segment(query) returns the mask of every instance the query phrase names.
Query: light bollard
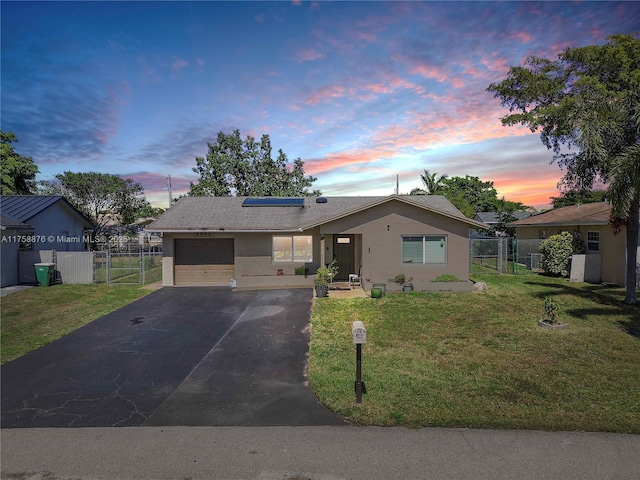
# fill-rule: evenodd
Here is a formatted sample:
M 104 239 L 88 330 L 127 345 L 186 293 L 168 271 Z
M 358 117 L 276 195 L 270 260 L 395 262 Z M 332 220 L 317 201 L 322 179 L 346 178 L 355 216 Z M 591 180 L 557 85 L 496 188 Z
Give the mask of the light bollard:
M 361 367 L 362 359 L 362 344 L 366 343 L 366 329 L 361 321 L 354 321 L 352 325 L 352 332 L 353 342 L 356 346 L 356 378 L 355 383 L 356 403 L 361 403 L 362 399 L 362 394 L 367 392 L 364 382 L 362 380 L 362 371 Z

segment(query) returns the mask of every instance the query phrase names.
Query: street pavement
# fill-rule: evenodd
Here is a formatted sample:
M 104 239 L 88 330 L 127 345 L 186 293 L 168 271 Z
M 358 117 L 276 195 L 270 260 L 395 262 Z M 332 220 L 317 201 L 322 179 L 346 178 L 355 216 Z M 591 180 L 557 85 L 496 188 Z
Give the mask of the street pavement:
M 56 429 L 2 429 L 1 445 L 2 480 L 162 480 L 166 479 L 249 480 L 374 480 L 419 479 L 456 480 L 461 479 L 494 480 L 498 479 L 531 480 L 559 479 L 566 480 L 637 480 L 640 469 L 640 435 L 567 432 L 540 432 L 516 430 L 479 430 L 431 428 L 410 430 L 403 428 L 329 426 L 325 427 L 144 427 Z

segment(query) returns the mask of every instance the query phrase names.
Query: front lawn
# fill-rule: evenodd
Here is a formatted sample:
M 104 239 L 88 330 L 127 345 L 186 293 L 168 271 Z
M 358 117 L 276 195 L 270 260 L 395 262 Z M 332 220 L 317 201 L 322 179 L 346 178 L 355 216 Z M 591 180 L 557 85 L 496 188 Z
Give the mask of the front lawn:
M 475 275 L 474 280 L 487 282 L 487 293 L 411 293 L 387 295 L 381 299 L 316 299 L 313 307 L 309 379 L 320 401 L 355 424 L 368 425 L 438 426 L 485 428 L 516 428 L 546 430 L 577 430 L 640 433 L 640 307 L 622 305 L 624 289 L 571 283 L 566 280 L 536 275 Z M 367 344 L 363 346 L 363 377 L 367 390 L 360 405 L 354 404 L 355 348 L 351 340 L 351 322 L 362 320 L 367 328 Z M 550 294 L 565 304 L 560 320 L 570 324 L 569 329 L 552 331 L 538 326 L 536 321 L 543 318 L 542 299 Z
M 144 288 L 139 285 L 111 286 L 104 284 L 92 284 L 88 285 L 56 285 L 49 287 L 37 287 L 25 290 L 1 298 L 1 327 L 0 331 L 1 363 L 5 363 L 65 335 L 74 330 L 149 293 L 149 289 Z

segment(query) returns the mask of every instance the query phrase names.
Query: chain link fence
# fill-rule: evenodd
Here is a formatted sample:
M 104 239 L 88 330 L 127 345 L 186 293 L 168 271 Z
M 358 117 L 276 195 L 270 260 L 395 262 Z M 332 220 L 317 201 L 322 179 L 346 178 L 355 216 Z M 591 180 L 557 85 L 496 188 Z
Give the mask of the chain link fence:
M 162 254 L 161 247 L 156 245 L 151 247 L 137 242 L 120 242 L 118 243 L 105 243 L 97 244 L 94 259 L 94 278 L 96 283 L 119 284 L 148 284 L 161 281 L 162 275 Z
M 495 273 L 528 274 L 540 271 L 539 267 L 542 255 L 538 252 L 541 240 L 520 240 L 510 237 L 491 237 L 489 238 L 471 238 L 470 243 L 470 273 Z

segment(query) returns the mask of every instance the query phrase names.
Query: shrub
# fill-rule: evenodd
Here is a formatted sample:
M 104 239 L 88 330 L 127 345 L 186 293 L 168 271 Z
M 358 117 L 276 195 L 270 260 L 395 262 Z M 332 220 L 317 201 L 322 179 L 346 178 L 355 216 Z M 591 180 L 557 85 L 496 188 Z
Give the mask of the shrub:
M 541 265 L 546 274 L 557 276 L 568 276 L 569 272 L 571 256 L 573 253 L 573 236 L 568 232 L 564 231 L 559 234 L 553 235 L 541 242 L 539 250 L 543 256 Z
M 452 274 L 442 274 L 437 277 L 432 281 L 434 282 L 462 282 L 462 280 Z
M 546 296 L 543 301 L 543 309 L 545 313 L 545 321 L 552 324 L 556 322 L 556 318 L 562 310 L 562 306 L 560 302 L 553 297 Z
M 322 267 L 318 268 L 314 277 L 314 286 L 326 286 L 336 276 L 338 272 L 338 268 L 335 259 L 332 263 L 327 266 Z

